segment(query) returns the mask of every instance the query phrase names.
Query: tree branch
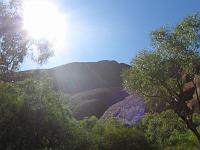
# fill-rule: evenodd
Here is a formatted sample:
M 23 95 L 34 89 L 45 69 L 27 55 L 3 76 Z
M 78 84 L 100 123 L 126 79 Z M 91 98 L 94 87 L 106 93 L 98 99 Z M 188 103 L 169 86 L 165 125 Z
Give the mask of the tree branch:
M 199 108 L 200 110 L 200 100 L 197 89 L 196 83 L 195 83 L 193 79 L 192 82 L 195 88 L 195 93 L 197 97 Z

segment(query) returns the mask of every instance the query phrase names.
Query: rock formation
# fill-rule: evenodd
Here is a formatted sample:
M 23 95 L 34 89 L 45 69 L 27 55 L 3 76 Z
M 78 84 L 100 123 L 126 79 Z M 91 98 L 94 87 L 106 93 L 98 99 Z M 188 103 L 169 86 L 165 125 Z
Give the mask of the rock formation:
M 117 103 L 111 106 L 104 114 L 101 119 L 102 119 L 105 121 L 109 121 L 113 119 L 115 119 L 127 125 L 131 125 L 137 122 L 143 115 L 145 111 L 145 106 L 143 97 L 140 96 L 136 94 L 134 94 L 125 98 L 124 100 Z

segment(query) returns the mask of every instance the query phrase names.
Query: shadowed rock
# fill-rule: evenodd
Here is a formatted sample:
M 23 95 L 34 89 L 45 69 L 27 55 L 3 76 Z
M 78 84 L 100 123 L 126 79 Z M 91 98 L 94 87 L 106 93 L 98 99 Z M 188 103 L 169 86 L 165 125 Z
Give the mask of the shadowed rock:
M 62 91 L 66 93 L 77 93 L 99 88 L 121 87 L 122 87 L 122 80 L 120 76 L 122 69 L 129 67 L 127 64 L 122 64 L 115 61 L 109 61 L 105 60 L 107 61 L 91 62 L 77 62 L 68 64 L 54 68 L 48 70 L 49 74 L 53 79 L 55 89 L 61 90 Z
M 122 84 L 121 73 L 123 69 L 130 67 L 129 65 L 113 61 L 103 60 L 105 61 L 93 62 L 76 62 L 67 64 L 50 69 L 19 72 L 15 79 L 13 76 L 11 80 L 23 80 L 25 74 L 31 74 L 33 71 L 36 77 L 42 79 L 43 74 L 46 72 L 48 73 L 53 82 L 53 86 L 55 90 L 61 91 L 69 95 L 69 100 L 70 98 L 69 104 L 75 117 L 79 119 L 93 115 L 98 116 L 96 117 L 101 117 L 106 110 L 108 108 L 112 105 L 124 99 L 128 94 L 122 90 Z M 23 74 L 23 77 L 18 76 Z
M 137 122 L 143 115 L 145 111 L 145 106 L 144 101 L 142 97 L 137 95 L 138 94 L 134 94 L 134 95 L 129 96 L 124 99 L 124 100 L 117 103 L 113 105 L 106 111 L 102 117 L 103 120 L 105 121 L 109 121 L 113 119 L 115 119 L 127 125 L 131 125 Z

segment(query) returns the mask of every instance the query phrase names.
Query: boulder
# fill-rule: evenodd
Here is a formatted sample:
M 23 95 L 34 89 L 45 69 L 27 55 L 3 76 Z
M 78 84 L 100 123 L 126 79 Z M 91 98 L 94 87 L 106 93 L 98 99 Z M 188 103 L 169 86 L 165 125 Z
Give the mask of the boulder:
M 104 114 L 101 119 L 102 119 L 105 121 L 109 121 L 115 119 L 121 122 L 126 125 L 131 125 L 137 122 L 142 117 L 145 112 L 145 106 L 143 97 L 138 95 L 139 94 L 134 94 L 125 98 L 124 100 L 117 103 L 113 105 L 109 108 L 108 109 Z

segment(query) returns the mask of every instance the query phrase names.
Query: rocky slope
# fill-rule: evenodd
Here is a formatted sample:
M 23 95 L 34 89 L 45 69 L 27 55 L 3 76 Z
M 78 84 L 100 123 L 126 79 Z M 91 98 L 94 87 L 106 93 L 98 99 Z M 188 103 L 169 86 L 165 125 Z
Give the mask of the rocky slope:
M 127 125 L 131 125 L 137 122 L 143 115 L 145 111 L 145 107 L 144 100 L 141 96 L 139 96 L 136 94 L 126 97 L 123 101 L 121 101 L 111 106 L 103 115 L 101 119 L 105 121 L 109 121 L 113 119 L 115 119 Z
M 53 79 L 54 87 L 55 89 L 60 90 L 70 95 L 70 99 L 69 103 L 73 114 L 77 119 L 81 119 L 89 116 L 94 115 L 100 118 L 107 108 L 108 108 L 113 104 L 120 101 L 126 97 L 127 93 L 122 90 L 122 80 L 120 76 L 122 70 L 130 66 L 125 64 L 121 64 L 115 61 L 101 61 L 99 62 L 80 62 L 72 63 L 61 66 L 48 70 L 49 75 Z
M 75 94 L 70 97 L 70 107 L 74 116 L 78 119 L 81 119 L 87 116 L 91 116 L 94 115 L 97 117 L 101 117 L 103 114 L 111 105 L 116 103 L 124 99 L 129 94 L 119 88 L 114 87 L 112 88 L 100 88 L 87 91 Z
M 122 69 L 129 67 L 127 64 L 119 63 L 115 61 L 109 61 L 105 60 L 107 61 L 91 62 L 80 62 L 72 63 L 57 67 L 48 70 L 49 74 L 53 79 L 54 83 L 56 89 L 61 90 L 66 93 L 77 93 L 99 88 L 121 87 L 122 87 L 122 80 L 120 76 Z
M 34 70 L 34 71 L 37 76 L 36 78 L 39 78 L 43 76 L 44 70 L 48 73 L 53 82 L 53 86 L 55 90 L 61 91 L 69 95 L 69 104 L 75 117 L 79 119 L 93 115 L 98 116 L 96 117 L 101 117 L 104 112 L 113 104 L 118 102 L 122 100 L 127 96 L 126 92 L 122 91 L 122 80 L 120 76 L 122 70 L 130 66 L 129 65 L 112 61 L 104 60 L 106 61 L 92 62 L 77 62 L 64 65 L 56 67 L 51 69 L 41 70 Z M 30 75 L 33 71 L 29 70 L 31 71 L 26 71 L 19 73 L 18 80 L 22 80 L 25 77 Z

